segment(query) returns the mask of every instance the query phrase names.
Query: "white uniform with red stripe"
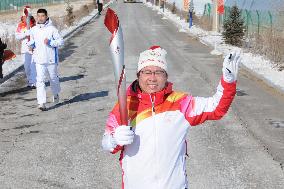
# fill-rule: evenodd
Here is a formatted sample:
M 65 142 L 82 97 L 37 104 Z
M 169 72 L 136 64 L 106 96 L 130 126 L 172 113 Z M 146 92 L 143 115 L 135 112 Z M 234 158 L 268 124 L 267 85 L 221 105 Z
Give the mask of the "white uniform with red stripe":
M 118 105 L 116 105 L 110 114 L 107 122 L 106 129 L 103 140 L 103 148 L 115 153 L 121 150 L 121 163 L 123 179 L 122 188 L 127 189 L 183 189 L 188 188 L 188 184 L 185 165 L 186 153 L 186 137 L 189 127 L 200 124 L 207 120 L 215 120 L 219 119 L 226 113 L 232 102 L 236 92 L 236 82 L 228 83 L 221 79 L 214 96 L 208 98 L 200 97 L 196 97 L 183 93 L 172 91 L 172 85 L 170 82 L 165 89 L 152 95 L 142 93 L 137 86 L 137 82 L 135 82 L 128 88 L 128 106 L 130 122 L 133 128 L 135 135 L 133 143 L 124 147 L 118 146 L 112 146 L 110 141 L 113 141 L 113 136 L 115 129 L 121 124 Z

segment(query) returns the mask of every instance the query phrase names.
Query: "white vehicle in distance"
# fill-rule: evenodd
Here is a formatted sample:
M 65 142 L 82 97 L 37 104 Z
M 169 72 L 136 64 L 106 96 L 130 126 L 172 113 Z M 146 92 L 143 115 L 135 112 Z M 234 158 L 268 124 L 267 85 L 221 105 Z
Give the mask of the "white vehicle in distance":
M 139 0 L 124 0 L 124 3 L 138 3 L 142 1 Z

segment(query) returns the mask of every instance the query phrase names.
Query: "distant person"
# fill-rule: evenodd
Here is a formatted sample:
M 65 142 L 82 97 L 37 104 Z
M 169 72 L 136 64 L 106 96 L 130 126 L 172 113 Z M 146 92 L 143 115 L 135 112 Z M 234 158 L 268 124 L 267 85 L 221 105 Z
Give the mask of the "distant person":
M 216 90 L 216 93 L 211 97 L 196 97 L 184 92 L 178 92 L 173 90 L 173 84 L 168 81 L 168 70 L 166 58 L 167 51 L 158 46 L 154 46 L 140 54 L 137 69 L 137 78 L 129 87 L 127 93 L 127 101 L 129 125 L 122 125 L 121 122 L 118 102 L 113 108 L 108 117 L 102 143 L 103 149 L 114 154 L 121 151 L 120 159 L 120 163 L 122 170 L 122 188 L 127 189 L 185 189 L 190 188 L 188 185 L 186 167 L 187 143 L 186 138 L 189 128 L 200 124 L 208 120 L 219 120 L 226 114 L 233 100 L 236 93 L 236 88 L 238 68 L 240 59 L 239 54 L 235 53 L 226 57 L 223 63 L 222 76 Z
M 100 16 L 103 9 L 103 0 L 97 0 L 98 10 Z
M 26 10 L 30 11 L 30 7 L 29 6 L 25 6 L 23 10 L 23 16 L 22 14 L 21 19 L 20 23 L 19 23 L 16 31 L 15 34 L 16 39 L 21 41 L 21 50 L 22 60 L 24 64 L 25 73 L 28 81 L 28 87 L 34 89 L 36 88 L 36 71 L 35 64 L 32 60 L 32 56 L 33 52 L 29 50 L 29 48 L 27 44 L 29 42 L 30 38 L 30 29 L 35 26 L 36 22 L 33 16 L 30 17 L 30 28 L 28 31 L 27 22 L 27 18 L 25 12 Z
M 37 22 L 36 26 L 31 29 L 29 46 L 33 51 L 33 58 L 36 64 L 37 80 L 37 85 L 36 83 L 37 91 L 37 96 L 38 108 L 43 111 L 47 111 L 46 104 L 46 94 L 45 77 L 45 73 L 49 74 L 51 88 L 53 95 L 53 101 L 55 104 L 59 102 L 60 84 L 59 82 L 58 69 L 59 58 L 58 53 L 58 47 L 63 45 L 63 39 L 60 35 L 58 31 L 52 23 L 51 19 L 48 16 L 46 9 L 38 9 L 37 14 Z
M 3 56 L 4 58 L 4 51 L 7 47 L 7 45 L 6 44 L 2 42 L 1 37 L 0 39 L 0 79 L 3 79 L 3 68 L 2 68 L 4 61 Z

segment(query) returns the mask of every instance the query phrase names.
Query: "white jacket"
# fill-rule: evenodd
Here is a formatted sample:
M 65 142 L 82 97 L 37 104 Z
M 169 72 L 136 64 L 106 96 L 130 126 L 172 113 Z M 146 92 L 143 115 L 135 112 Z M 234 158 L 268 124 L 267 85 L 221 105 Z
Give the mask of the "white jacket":
M 115 153 L 121 150 L 120 163 L 122 170 L 122 189 L 183 189 L 188 188 L 186 168 L 186 154 L 187 149 L 186 138 L 187 133 L 190 126 L 195 126 L 209 120 L 217 120 L 222 118 L 228 110 L 234 98 L 236 91 L 236 82 L 228 83 L 222 78 L 213 97 L 194 97 L 189 94 L 173 91 L 171 82 L 164 89 L 151 95 L 144 93 L 140 90 L 136 81 L 128 88 L 127 101 L 129 122 L 135 134 L 133 143 L 122 147 L 114 143 L 113 137 L 116 128 L 120 126 L 121 122 L 118 102 L 114 107 L 109 116 L 107 121 L 106 128 L 102 143 L 103 149 Z
M 52 22 L 49 17 L 48 20 L 43 24 L 38 24 L 38 23 L 31 29 L 30 36 L 30 42 L 27 44 L 34 49 L 33 54 L 33 58 L 36 64 L 56 64 L 59 62 L 58 55 L 58 47 L 62 45 L 63 45 L 63 39 L 60 35 L 57 29 L 52 24 Z M 48 39 L 48 44 L 45 44 L 43 40 Z

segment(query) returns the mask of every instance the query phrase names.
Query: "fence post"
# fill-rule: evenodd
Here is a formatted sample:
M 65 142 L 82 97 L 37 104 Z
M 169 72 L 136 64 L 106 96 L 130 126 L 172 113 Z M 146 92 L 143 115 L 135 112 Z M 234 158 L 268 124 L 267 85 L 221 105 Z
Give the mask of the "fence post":
M 248 34 L 246 34 L 248 37 L 249 23 L 249 11 L 245 9 L 246 17 L 246 33 Z
M 208 4 L 208 10 L 209 20 L 211 16 L 211 6 L 208 2 L 207 6 Z
M 260 15 L 258 10 L 256 10 L 257 16 L 257 27 L 258 37 L 260 33 Z
M 270 28 L 272 32 L 273 24 L 273 17 L 270 11 L 268 11 L 269 16 L 270 20 Z
M 203 16 L 205 16 L 206 15 L 207 5 L 206 3 L 204 6 Z

